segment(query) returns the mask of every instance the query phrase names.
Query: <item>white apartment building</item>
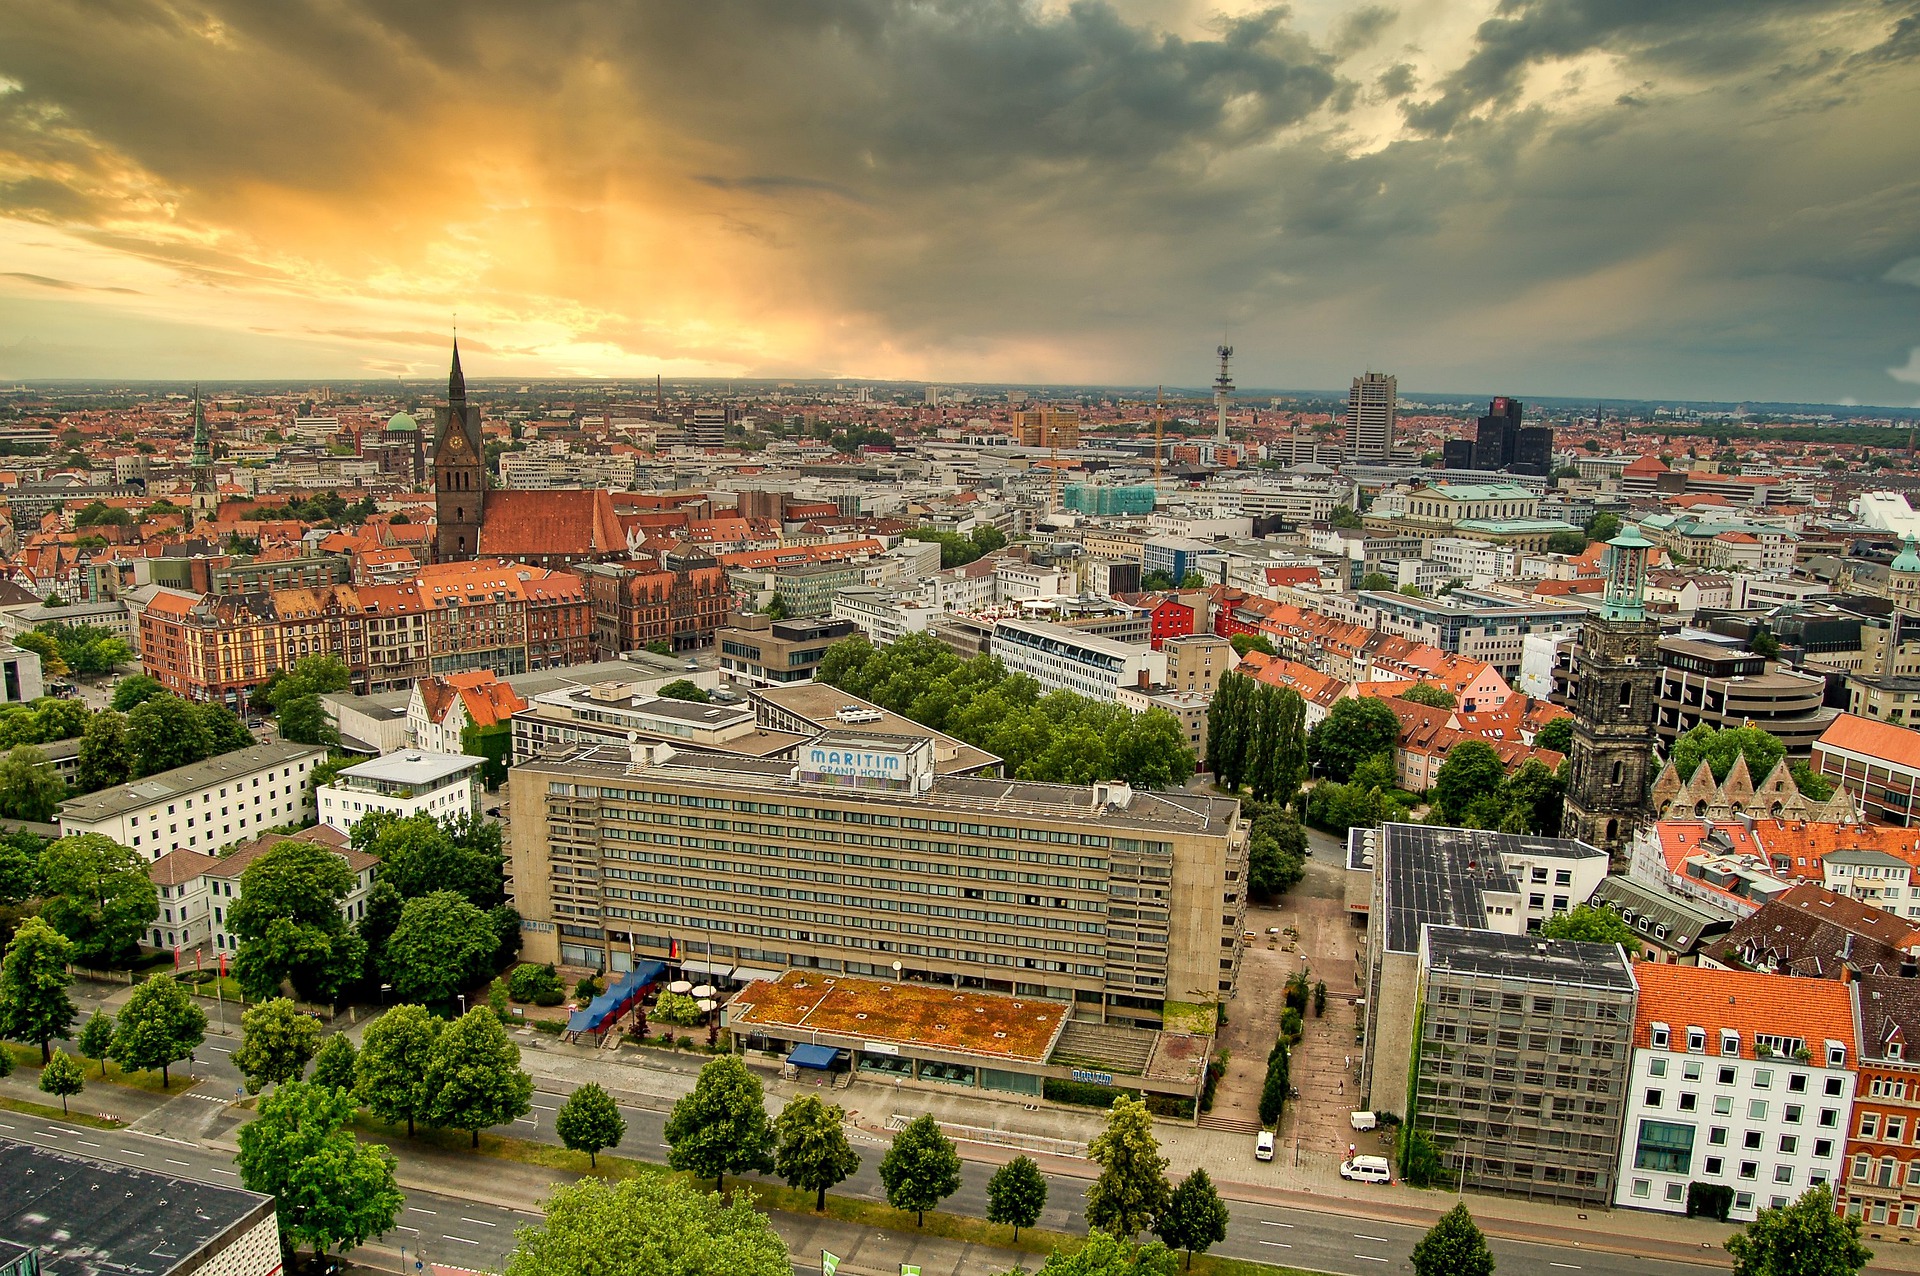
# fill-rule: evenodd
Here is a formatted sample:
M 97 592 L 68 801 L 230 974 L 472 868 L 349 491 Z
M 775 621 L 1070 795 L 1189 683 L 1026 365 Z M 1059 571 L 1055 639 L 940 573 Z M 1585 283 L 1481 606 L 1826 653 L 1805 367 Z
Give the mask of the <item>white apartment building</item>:
M 1920 908 L 1902 902 L 1920 898 L 1910 885 L 1911 867 L 1906 861 L 1884 851 L 1863 849 L 1829 851 L 1821 859 L 1824 889 L 1896 915 L 1901 915 L 1904 907 L 1908 916 L 1920 916 Z
M 1426 541 L 1423 547 L 1428 558 L 1445 572 L 1449 579 L 1463 579 L 1475 586 L 1483 586 L 1497 580 L 1518 576 L 1519 552 L 1512 547 L 1461 537 L 1437 537 Z
M 364 918 L 367 902 L 379 865 L 378 857 L 350 848 L 345 834 L 322 823 L 289 838 L 264 837 L 215 861 L 201 876 L 208 909 L 208 926 L 212 947 L 218 952 L 232 953 L 237 950 L 237 938 L 227 928 L 227 914 L 239 896 L 242 874 L 251 863 L 283 840 L 311 841 L 343 859 L 352 876 L 352 882 L 341 904 L 341 914 L 350 926 Z
M 850 620 L 877 645 L 889 644 L 909 634 L 926 632 L 932 621 L 942 613 L 925 602 L 919 590 L 909 592 L 860 586 L 844 588 L 834 593 L 830 608 L 830 618 L 838 620 Z
M 184 848 L 167 853 L 149 867 L 149 879 L 155 884 L 160 911 L 143 941 L 149 946 L 164 950 L 193 948 L 211 940 L 210 893 L 204 874 L 222 863 L 220 858 Z
M 274 827 L 305 825 L 313 816 L 307 788 L 311 771 L 328 756 L 324 748 L 276 741 L 248 747 L 63 802 L 57 817 L 62 836 L 96 832 L 134 850 L 150 862 L 181 847 L 212 855 Z
M 347 834 L 368 811 L 387 811 L 401 818 L 424 814 L 439 820 L 476 816 L 480 813 L 481 770 L 485 759 L 476 756 L 408 750 L 344 768 L 332 782 L 317 789 L 320 822 Z
M 1855 1081 L 1857 990 L 1855 983 L 1660 963 L 1640 963 L 1634 971 L 1639 990 L 1629 1094 L 1615 1204 L 1685 1215 L 1690 1183 L 1724 1186 L 1733 1192 L 1730 1220 L 1750 1221 L 1760 1209 L 1784 1207 L 1807 1189 L 1841 1177 Z
M 1068 590 L 1061 571 L 1054 567 L 1042 568 L 1014 560 L 1004 560 L 995 564 L 993 576 L 997 601 L 1017 601 L 1036 598 L 1052 598 Z
M 1001 620 L 995 625 L 991 650 L 1009 672 L 1033 677 L 1045 691 L 1064 690 L 1099 700 L 1116 701 L 1118 687 L 1166 683 L 1166 656 L 1144 644 L 1118 642 L 1050 623 L 1018 620 Z

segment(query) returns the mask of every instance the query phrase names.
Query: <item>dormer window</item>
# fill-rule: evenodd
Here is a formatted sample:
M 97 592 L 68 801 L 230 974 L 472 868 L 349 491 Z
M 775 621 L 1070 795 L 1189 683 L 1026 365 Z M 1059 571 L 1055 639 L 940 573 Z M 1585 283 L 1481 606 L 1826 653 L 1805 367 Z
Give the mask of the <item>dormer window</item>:
M 1650 1025 L 1650 1046 L 1655 1049 L 1668 1049 L 1670 1044 L 1670 1028 L 1666 1023 L 1656 1022 Z
M 1704 1053 L 1706 1045 L 1706 1034 L 1703 1028 L 1691 1026 L 1687 1030 L 1687 1050 L 1692 1053 Z
M 1738 1057 L 1740 1053 L 1740 1038 L 1737 1032 L 1723 1030 L 1720 1035 L 1720 1052 L 1723 1057 Z
M 1891 1060 L 1900 1060 L 1903 1056 L 1903 1046 L 1899 1041 L 1889 1043 L 1886 1049 L 1887 1057 Z
M 1826 1059 L 1828 1068 L 1844 1068 L 1846 1064 L 1846 1048 L 1844 1043 L 1828 1040 L 1826 1044 Z

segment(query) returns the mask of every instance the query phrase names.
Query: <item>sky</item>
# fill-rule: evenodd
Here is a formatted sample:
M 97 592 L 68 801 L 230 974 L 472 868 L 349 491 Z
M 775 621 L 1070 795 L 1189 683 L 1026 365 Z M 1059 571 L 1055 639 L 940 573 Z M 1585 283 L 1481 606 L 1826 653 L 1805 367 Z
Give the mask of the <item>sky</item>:
M 456 322 L 470 377 L 865 377 L 943 382 L 1205 384 L 1225 338 L 1241 385 L 1330 389 L 1367 369 L 1397 373 L 1402 390 L 1909 405 L 1920 403 L 1920 0 L 1306 0 L 1293 6 L 1157 0 L 701 0 L 698 4 L 560 0 L 13 0 L 0 7 L 0 378 L 339 378 L 439 373 Z

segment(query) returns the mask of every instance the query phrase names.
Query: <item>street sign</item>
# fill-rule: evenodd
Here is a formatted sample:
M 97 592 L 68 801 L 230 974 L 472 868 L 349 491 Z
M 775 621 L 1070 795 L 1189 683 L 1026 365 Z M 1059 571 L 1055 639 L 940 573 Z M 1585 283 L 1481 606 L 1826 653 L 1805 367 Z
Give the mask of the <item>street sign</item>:
M 822 1276 L 836 1276 L 838 1265 L 841 1258 L 824 1249 L 821 1252 L 821 1266 Z

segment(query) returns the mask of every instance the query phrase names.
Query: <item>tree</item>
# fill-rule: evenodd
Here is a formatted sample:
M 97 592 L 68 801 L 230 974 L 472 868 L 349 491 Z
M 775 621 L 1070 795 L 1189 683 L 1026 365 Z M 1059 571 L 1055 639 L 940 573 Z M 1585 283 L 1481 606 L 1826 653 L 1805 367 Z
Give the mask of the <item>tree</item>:
M 73 673 L 83 676 L 104 674 L 131 659 L 132 653 L 125 641 L 104 627 L 88 625 L 71 625 L 60 621 L 38 626 L 57 646 L 61 659 Z
M 327 747 L 337 745 L 339 741 L 338 731 L 327 716 L 319 696 L 314 693 L 297 696 L 283 697 L 279 703 L 276 715 L 281 737 L 291 742 Z
M 1205 1250 L 1225 1239 L 1229 1216 L 1228 1208 L 1214 1187 L 1204 1168 L 1197 1168 L 1172 1191 L 1165 1208 L 1155 1222 L 1155 1232 L 1169 1248 L 1187 1250 L 1187 1269 L 1191 1269 L 1194 1254 Z
M 281 1236 L 286 1246 L 310 1245 L 317 1259 L 333 1247 L 344 1252 L 391 1229 L 404 1203 L 395 1180 L 396 1158 L 386 1147 L 363 1145 L 345 1128 L 353 1113 L 352 1099 L 346 1092 L 306 1082 L 291 1082 L 260 1101 L 258 1116 L 239 1130 L 236 1163 L 244 1187 L 273 1196 Z
M 1220 785 L 1229 792 L 1237 792 L 1245 776 L 1252 728 L 1252 707 L 1256 693 L 1254 679 L 1229 671 L 1221 676 L 1208 710 L 1208 743 L 1209 763 Z
M 1799 792 L 1811 801 L 1822 802 L 1831 799 L 1835 790 L 1833 784 L 1822 775 L 1812 770 L 1808 762 L 1800 759 L 1790 764 L 1790 774 Z
M 711 698 L 707 692 L 689 680 L 677 679 L 660 687 L 658 694 L 663 697 L 698 703 L 708 703 Z
M 129 744 L 126 719 L 121 713 L 109 710 L 94 714 L 82 736 L 77 759 L 77 786 L 81 792 L 90 792 L 124 783 L 134 775 L 135 759 Z
M 309 842 L 289 840 L 276 844 L 242 870 L 239 896 L 228 911 L 227 926 L 239 943 L 233 970 L 248 998 L 266 1000 L 279 995 L 283 983 L 290 982 L 303 999 L 332 1001 L 359 976 L 365 956 L 360 938 L 348 928 L 340 910 L 355 881 L 344 860 L 329 849 Z
M 429 1083 L 438 1040 L 443 1030 L 442 1022 L 420 1005 L 398 1005 L 383 1014 L 367 1028 L 355 1066 L 355 1091 L 357 1098 L 383 1120 L 392 1123 L 406 1122 L 408 1138 L 414 1135 L 416 1121 L 428 1119 L 435 1094 Z
M 1152 1225 L 1170 1199 L 1165 1157 L 1161 1156 L 1144 1103 L 1137 1097 L 1122 1095 L 1116 1098 L 1109 1112 L 1105 1129 L 1090 1142 L 1088 1158 L 1101 1167 L 1102 1172 L 1086 1192 L 1086 1215 L 1089 1225 L 1125 1239 Z
M 32 717 L 37 742 L 46 743 L 76 738 L 83 733 L 92 716 L 85 705 L 76 700 L 50 696 L 43 696 L 34 702 Z
M 1266 635 L 1254 633 L 1237 633 L 1229 638 L 1230 645 L 1236 654 L 1243 657 L 1251 651 L 1273 657 L 1279 655 L 1271 641 Z
M 403 898 L 411 899 L 444 889 L 457 892 L 476 908 L 489 909 L 504 901 L 503 853 L 499 825 L 484 820 L 462 819 L 442 823 L 424 815 L 401 819 L 380 811 L 367 815 L 355 824 L 352 834 L 352 847 L 377 856 L 382 862 L 382 880 L 390 882 Z
M 1180 1269 L 1178 1257 L 1158 1242 L 1136 1245 L 1095 1228 L 1084 1243 L 1073 1249 L 1056 1249 L 1036 1276 L 1176 1276 Z
M 211 754 L 211 743 L 201 716 L 195 706 L 175 695 L 166 694 L 146 700 L 131 711 L 127 719 L 128 746 L 134 758 L 136 773 L 142 776 L 159 773 L 202 760 Z
M 773 1169 L 774 1134 L 765 1110 L 762 1085 L 738 1056 L 730 1054 L 714 1059 L 702 1068 L 693 1090 L 676 1103 L 665 1126 L 665 1138 L 670 1147 L 669 1167 L 714 1179 L 716 1192 L 723 1187 L 725 1173 L 767 1172 Z
M 161 1069 L 164 1089 L 170 1087 L 170 1064 L 190 1057 L 203 1041 L 207 1017 L 193 1002 L 185 987 L 167 973 L 153 976 L 135 988 L 119 1014 L 109 1055 L 123 1071 Z
M 1169 572 L 1159 569 L 1152 569 L 1142 575 L 1140 583 L 1143 592 L 1160 592 L 1174 589 L 1177 583 Z
M 386 945 L 381 966 L 397 997 L 410 1001 L 432 1002 L 450 1000 L 456 992 L 486 974 L 498 941 L 487 915 L 452 890 L 440 890 L 406 901 L 398 924 Z
M 1717 783 L 1724 781 L 1737 759 L 1744 757 L 1749 772 L 1756 783 L 1765 778 L 1785 756 L 1785 746 L 1779 738 L 1757 727 L 1718 728 L 1702 723 L 1677 738 L 1669 751 L 1669 758 L 1682 780 L 1690 780 L 1703 761 L 1708 764 Z
M 40 916 L 74 944 L 74 961 L 84 965 L 110 965 L 132 956 L 145 929 L 159 915 L 158 892 L 149 878 L 145 861 L 129 849 L 100 834 L 75 834 L 53 841 L 39 855 L 40 888 L 43 900 Z
M 816 1191 L 816 1211 L 825 1211 L 825 1192 L 858 1171 L 860 1158 L 850 1145 L 844 1131 L 845 1110 L 838 1105 L 829 1105 L 813 1094 L 802 1094 L 788 1102 L 773 1123 L 775 1136 L 774 1171 L 795 1189 Z
M 1376 697 L 1340 699 L 1308 736 L 1308 755 L 1314 766 L 1329 779 L 1345 782 L 1363 761 L 1382 753 L 1391 753 L 1398 743 L 1400 731 L 1399 720 L 1391 709 Z
M 68 1113 L 68 1098 L 85 1090 L 84 1070 L 72 1057 L 63 1051 L 55 1052 L 44 1064 L 38 1088 L 44 1093 L 61 1098 L 63 1113 Z
M 1344 504 L 1335 506 L 1330 518 L 1330 526 L 1339 529 L 1357 529 L 1363 526 L 1363 521 L 1353 508 Z
M 58 677 L 71 672 L 61 655 L 57 643 L 48 635 L 37 630 L 29 630 L 15 635 L 12 641 L 14 646 L 33 652 L 41 658 L 42 673 L 48 677 Z
M 215 756 L 251 746 L 256 743 L 255 738 L 233 711 L 222 704 L 210 703 L 197 706 L 198 717 L 208 740 L 209 756 Z
M 531 1077 L 520 1068 L 520 1053 L 495 1015 L 486 1007 L 476 1007 L 444 1028 L 435 1042 L 425 1084 L 432 1097 L 430 1119 L 434 1125 L 468 1130 L 477 1149 L 479 1129 L 511 1122 L 530 1110 Z
M 38 916 L 21 924 L 0 963 L 0 1037 L 39 1045 L 44 1065 L 50 1061 L 50 1041 L 66 1035 L 77 1013 L 67 991 L 70 981 L 67 968 L 74 946 Z
M 1534 747 L 1566 754 L 1570 749 L 1573 730 L 1573 717 L 1569 715 L 1551 720 L 1535 734 Z
M 1769 631 L 1763 628 L 1754 631 L 1748 643 L 1750 650 L 1768 660 L 1778 659 L 1781 647 L 1776 637 Z
M 106 1062 L 110 1054 L 114 1030 L 114 1019 L 102 1011 L 96 1010 L 84 1026 L 76 1043 L 79 1052 L 83 1057 L 96 1061 L 100 1067 L 101 1077 L 105 1076 Z
M 109 703 L 111 710 L 119 714 L 125 714 L 151 698 L 165 693 L 165 688 L 158 680 L 145 673 L 130 675 L 117 682 Z
M 1588 543 L 1586 535 L 1578 531 L 1564 530 L 1551 533 L 1546 543 L 1546 552 L 1563 555 L 1577 555 L 1586 549 Z
M 337 658 L 323 655 L 301 657 L 289 667 L 275 684 L 272 703 L 283 707 L 285 699 L 311 695 L 320 695 L 349 689 L 351 682 L 351 671 L 345 663 Z
M 1476 802 L 1488 796 L 1497 794 L 1505 779 L 1505 768 L 1497 753 L 1484 740 L 1468 739 L 1454 745 L 1435 777 L 1429 796 L 1435 808 L 1450 823 L 1462 823 Z
M 1441 709 L 1453 709 L 1457 703 L 1457 698 L 1451 691 L 1431 683 L 1420 681 L 1401 693 L 1401 698 L 1408 702 Z
M 1303 878 L 1306 835 L 1298 819 L 1289 808 L 1250 803 L 1247 812 L 1254 817 L 1249 846 L 1249 886 L 1251 894 L 1264 900 L 1271 900 L 1283 894 Z
M 658 1021 L 679 1026 L 696 1026 L 703 1017 L 696 1001 L 690 996 L 669 992 L 662 992 L 656 999 L 653 1016 Z
M 1548 939 L 1623 945 L 1631 957 L 1639 943 L 1632 926 L 1611 909 L 1583 904 L 1568 912 L 1554 914 L 1543 922 L 1539 934 Z
M 1290 1052 L 1283 1034 L 1270 1051 L 1258 1108 L 1258 1118 L 1264 1126 L 1276 1126 L 1283 1112 L 1290 1085 Z
M 505 1266 L 506 1276 L 606 1276 L 611 1273 L 724 1273 L 728 1276 L 792 1276 L 793 1265 L 785 1244 L 747 1194 L 738 1194 L 730 1203 L 713 1193 L 701 1193 L 666 1176 L 646 1175 L 613 1184 L 593 1177 L 556 1187 L 546 1202 L 542 1221 L 516 1231 L 517 1247 Z
M 591 1165 L 597 1166 L 597 1151 L 616 1146 L 624 1139 L 626 1125 L 612 1096 L 599 1084 L 590 1083 L 576 1088 L 556 1114 L 556 1132 L 565 1146 L 574 1151 L 588 1151 Z
M 1733 1260 L 1733 1276 L 1855 1276 L 1874 1255 L 1860 1241 L 1861 1219 L 1837 1216 L 1830 1189 L 1824 1185 L 1811 1188 L 1788 1207 L 1763 1209 L 1747 1227 L 1724 1242 Z
M 0 817 L 39 822 L 49 821 L 66 793 L 66 784 L 55 773 L 45 754 L 33 745 L 21 744 L 10 749 L 0 761 Z
M 1398 1140 L 1399 1165 L 1402 1181 L 1409 1186 L 1422 1188 L 1429 1187 L 1441 1178 L 1442 1166 L 1438 1150 L 1429 1136 L 1410 1123 L 1402 1125 Z
M 357 1052 L 351 1039 L 342 1032 L 327 1035 L 313 1057 L 313 1069 L 311 1080 L 314 1084 L 338 1090 L 354 1091 L 356 1083 Z
M 1618 536 L 1622 525 L 1619 516 L 1602 510 L 1596 513 L 1588 522 L 1583 530 L 1590 541 L 1608 542 Z
M 1495 1262 L 1478 1227 L 1473 1221 L 1465 1205 L 1461 1203 L 1442 1216 L 1413 1248 L 1412 1263 L 1416 1276 L 1491 1276 L 1495 1268 Z
M 279 1085 L 299 1079 L 319 1046 L 320 1025 L 314 1018 L 298 1011 L 291 1000 L 275 997 L 248 1008 L 242 1016 L 243 1042 L 232 1056 L 232 1062 L 244 1076 L 248 1093 L 257 1094 L 268 1084 Z
M 38 859 L 47 842 L 30 832 L 20 830 L 11 833 L 0 831 L 0 909 L 22 903 L 37 895 Z
M 995 1171 L 987 1186 L 988 1205 L 986 1217 L 990 1223 L 1009 1224 L 1014 1228 L 1013 1239 L 1017 1242 L 1020 1228 L 1035 1226 L 1044 1208 L 1048 1193 L 1048 1183 L 1040 1168 L 1030 1157 L 1019 1155 Z
M 1362 591 L 1377 592 L 1393 592 L 1396 588 L 1394 580 L 1385 574 L 1378 572 L 1369 572 L 1362 576 L 1359 587 Z
M 923 1114 L 897 1132 L 878 1169 L 889 1204 L 896 1209 L 913 1211 L 916 1215 L 916 1226 L 923 1226 L 925 1212 L 959 1189 L 961 1176 L 961 1162 L 954 1145 L 931 1115 Z

